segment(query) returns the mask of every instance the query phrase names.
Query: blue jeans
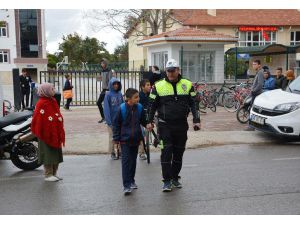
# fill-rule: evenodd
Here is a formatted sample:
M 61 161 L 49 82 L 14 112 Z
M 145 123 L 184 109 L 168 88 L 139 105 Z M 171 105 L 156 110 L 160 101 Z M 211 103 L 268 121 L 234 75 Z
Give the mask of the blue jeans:
M 121 144 L 122 160 L 122 174 L 123 184 L 124 188 L 130 188 L 131 184 L 134 183 L 135 183 L 135 178 L 134 180 L 136 170 L 136 166 L 138 151 L 138 145 L 136 146 L 132 146 L 125 144 Z

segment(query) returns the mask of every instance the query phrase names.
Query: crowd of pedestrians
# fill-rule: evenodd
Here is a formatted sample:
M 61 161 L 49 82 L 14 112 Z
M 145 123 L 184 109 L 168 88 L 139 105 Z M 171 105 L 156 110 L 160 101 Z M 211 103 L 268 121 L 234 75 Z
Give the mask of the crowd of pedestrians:
M 152 67 L 152 77 L 140 81 L 140 91 L 129 87 L 125 93 L 125 99 L 123 99 L 121 81 L 116 78 L 114 71 L 107 67 L 107 61 L 101 61 L 102 70 L 100 80 L 102 81 L 101 90 L 97 103 L 101 117 L 99 123 L 105 122 L 107 126 L 109 142 L 108 151 L 113 161 L 120 158 L 115 152 L 116 148 L 120 150 L 121 154 L 123 190 L 125 195 L 129 195 L 133 190 L 138 188 L 135 179 L 136 165 L 138 156 L 142 159 L 146 159 L 143 143 L 146 128 L 150 133 L 154 126 L 154 116 L 158 118 L 157 127 L 161 152 L 161 163 L 163 183 L 162 192 L 170 192 L 174 188 L 182 188 L 183 184 L 180 181 L 180 174 L 187 138 L 187 132 L 189 128 L 187 119 L 190 112 L 193 117 L 193 127 L 195 131 L 201 129 L 200 116 L 195 104 L 195 93 L 192 82 L 181 76 L 178 64 L 173 58 L 166 63 L 166 75 L 163 77 L 157 66 Z M 55 92 L 52 84 L 46 83 L 39 86 L 38 90 L 39 100 L 35 109 L 32 124 L 32 131 L 39 140 L 39 162 L 43 164 L 45 169 L 45 180 L 54 182 L 62 179 L 57 175 L 58 165 L 63 162 L 62 149 L 65 142 L 63 119 L 56 101 L 53 97 Z M 295 77 L 293 71 L 289 70 L 283 75 L 282 68 L 277 68 L 275 77 L 272 76 L 267 66 L 262 66 L 260 60 L 254 60 L 252 66 L 256 73 L 251 91 L 252 103 L 258 95 L 264 92 L 279 88 L 284 90 Z M 71 77 L 67 74 L 63 91 L 66 102 L 65 109 L 69 110 L 73 95 L 72 90 Z M 22 99 L 27 98 L 28 88 L 31 78 L 26 75 L 26 71 L 22 71 L 20 82 L 22 90 Z

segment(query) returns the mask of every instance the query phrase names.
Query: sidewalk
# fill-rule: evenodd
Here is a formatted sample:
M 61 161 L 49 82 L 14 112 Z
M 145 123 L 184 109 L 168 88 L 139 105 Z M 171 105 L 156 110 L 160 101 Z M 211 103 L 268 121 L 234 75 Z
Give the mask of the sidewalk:
M 188 135 L 187 148 L 190 149 L 217 145 L 240 144 L 265 144 L 274 142 L 274 139 L 263 133 L 256 131 L 242 131 L 247 125 L 240 124 L 236 119 L 236 114 L 225 111 L 223 107 L 218 107 L 216 113 L 208 111 L 208 114 L 201 114 L 202 126 L 201 131 L 194 132 L 191 128 L 191 118 L 189 118 L 190 128 Z M 107 153 L 108 139 L 108 135 L 105 123 L 99 124 L 98 121 L 100 118 L 99 112 L 97 107 L 73 107 L 71 111 L 65 111 L 62 107 L 61 110 L 65 119 L 66 141 L 66 146 L 64 149 L 64 154 L 96 154 Z M 150 150 L 160 150 L 154 148 Z

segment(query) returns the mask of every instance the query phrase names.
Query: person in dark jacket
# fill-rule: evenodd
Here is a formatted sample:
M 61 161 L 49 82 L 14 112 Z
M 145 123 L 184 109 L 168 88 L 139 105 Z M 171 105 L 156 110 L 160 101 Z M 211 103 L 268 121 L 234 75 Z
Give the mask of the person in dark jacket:
M 163 78 L 161 73 L 158 67 L 159 66 L 152 66 L 152 73 L 150 77 L 149 76 L 149 80 L 152 87 L 155 83 L 156 82 L 162 79 Z
M 150 82 L 148 79 L 144 79 L 140 81 L 140 89 L 141 89 L 139 93 L 139 102 L 143 107 L 146 113 L 147 107 L 148 109 L 149 100 L 149 96 L 151 91 L 151 87 Z M 140 145 L 139 152 L 139 158 L 143 160 L 145 160 L 147 159 L 145 153 L 144 146 L 142 145 Z M 144 129 L 142 128 L 143 129 L 143 133 L 144 133 Z
M 125 195 L 129 195 L 132 191 L 132 189 L 137 189 L 137 186 L 135 182 L 135 178 L 136 164 L 138 152 L 138 147 L 143 138 L 142 130 L 141 129 L 141 125 L 145 127 L 146 125 L 146 118 L 144 110 L 142 108 L 141 104 L 139 104 L 139 94 L 137 90 L 132 88 L 128 88 L 125 93 L 126 101 L 125 103 L 121 104 L 120 108 L 114 120 L 113 127 L 113 141 L 117 144 L 121 144 L 122 158 L 122 173 L 123 185 L 124 189 L 123 191 Z M 122 108 L 126 110 L 122 112 Z
M 140 81 L 140 86 L 139 99 L 139 103 L 142 104 L 143 108 L 146 110 L 148 106 L 149 100 L 149 96 L 151 91 L 151 87 L 150 82 L 148 79 L 144 79 Z
M 20 76 L 20 80 L 21 96 L 22 110 L 26 109 L 25 108 L 25 103 L 24 98 L 26 98 L 26 107 L 30 106 L 29 105 L 30 86 L 30 83 L 32 83 L 32 79 L 31 78 L 27 73 L 26 69 L 22 69 L 22 74 Z
M 123 97 L 121 91 L 122 88 L 121 83 L 118 79 L 114 78 L 112 78 L 109 83 L 109 91 L 106 93 L 104 101 L 104 113 L 109 135 L 109 140 L 108 151 L 111 155 L 112 160 L 117 160 L 118 158 L 115 153 L 114 148 L 112 141 L 112 134 L 113 120 L 116 115 L 121 104 L 124 102 Z
M 266 91 L 274 90 L 275 88 L 275 80 L 271 75 L 269 71 L 270 70 L 265 70 L 264 73 L 264 77 L 265 81 L 264 82 L 263 89 L 264 93 Z
M 266 66 L 262 67 L 261 65 L 261 61 L 258 59 L 257 59 L 253 61 L 252 66 L 256 73 L 251 90 L 251 97 L 252 97 L 251 101 L 251 105 L 253 105 L 255 98 L 263 92 L 264 78 L 264 69 L 270 69 Z M 254 128 L 250 126 L 250 120 L 248 126 L 248 127 L 243 130 L 248 131 L 252 131 L 256 130 Z
M 66 81 L 65 79 L 65 84 L 63 90 L 64 91 L 72 90 L 73 88 L 73 86 L 71 84 L 70 79 L 71 81 L 71 77 L 68 73 L 66 76 L 65 74 Z M 65 99 L 67 100 L 67 101 L 64 107 L 64 109 L 69 110 L 70 110 L 70 103 L 72 102 L 72 98 L 71 96 Z
M 106 92 L 108 91 L 109 87 L 109 82 L 112 77 L 112 73 L 111 69 L 107 67 L 107 63 L 104 59 L 101 63 L 101 76 L 102 86 L 102 90 L 97 101 L 97 105 L 102 119 L 97 122 L 100 123 L 104 122 L 105 118 L 104 112 L 102 104 L 104 100 Z
M 285 79 L 283 74 L 282 72 L 282 68 L 280 67 L 276 69 L 276 73 L 275 88 L 278 89 L 283 89 L 283 80 Z
M 158 131 L 160 139 L 161 153 L 161 163 L 163 179 L 164 184 L 162 190 L 164 192 L 171 192 L 173 187 L 180 188 L 183 186 L 179 181 L 180 176 L 179 176 L 182 166 L 182 161 L 187 139 L 188 123 L 187 119 L 189 111 L 191 111 L 193 115 L 193 122 L 194 130 L 199 130 L 201 126 L 200 123 L 200 118 L 199 111 L 196 110 L 195 99 L 196 94 L 191 81 L 183 78 L 179 74 L 179 67 L 177 61 L 171 59 L 166 63 L 167 77 L 155 83 L 155 87 L 151 90 L 148 111 L 148 120 L 147 129 L 151 131 L 153 128 L 153 123 L 155 112 L 158 111 Z

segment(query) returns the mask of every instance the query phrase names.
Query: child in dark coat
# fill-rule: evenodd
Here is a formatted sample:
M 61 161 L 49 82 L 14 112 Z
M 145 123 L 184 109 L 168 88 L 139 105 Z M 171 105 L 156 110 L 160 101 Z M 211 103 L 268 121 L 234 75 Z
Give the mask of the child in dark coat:
M 149 96 L 151 91 L 151 85 L 149 80 L 148 79 L 144 79 L 140 81 L 140 89 L 141 89 L 139 93 L 139 102 L 143 107 L 145 111 L 145 113 L 148 107 L 149 100 Z M 140 145 L 139 152 L 139 158 L 142 160 L 146 160 L 147 158 L 145 152 L 144 146 L 142 145 Z M 145 133 L 143 129 L 143 134 Z
M 122 160 L 122 173 L 123 185 L 124 189 L 123 191 L 125 195 L 129 195 L 132 191 L 132 189 L 138 189 L 134 179 L 136 170 L 136 164 L 138 152 L 138 148 L 143 138 L 142 132 L 141 125 L 146 126 L 146 116 L 141 104 L 139 104 L 139 93 L 136 89 L 130 88 L 125 92 L 126 102 L 121 105 L 114 119 L 113 128 L 113 140 L 115 144 L 121 144 Z

